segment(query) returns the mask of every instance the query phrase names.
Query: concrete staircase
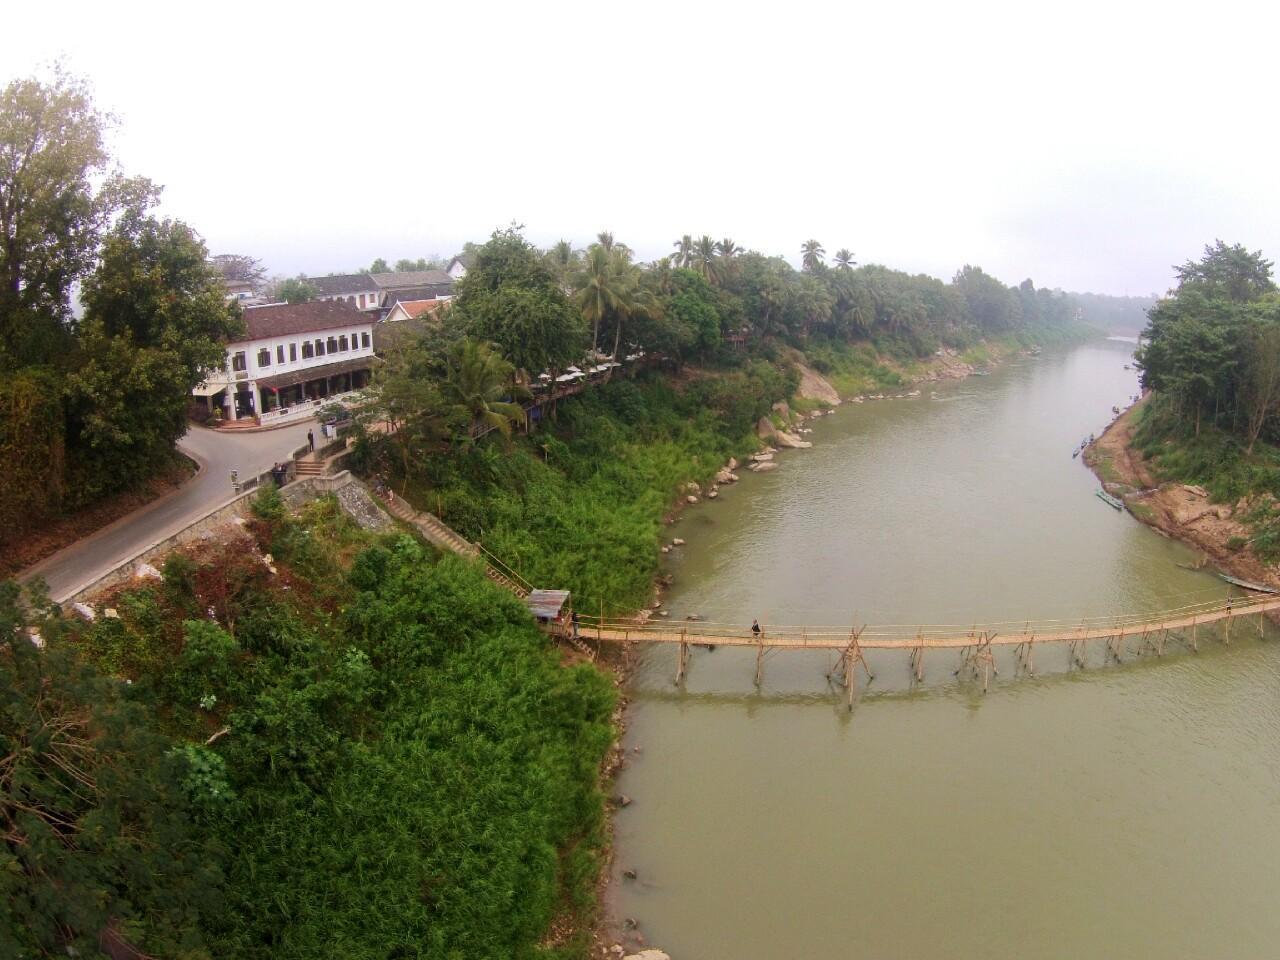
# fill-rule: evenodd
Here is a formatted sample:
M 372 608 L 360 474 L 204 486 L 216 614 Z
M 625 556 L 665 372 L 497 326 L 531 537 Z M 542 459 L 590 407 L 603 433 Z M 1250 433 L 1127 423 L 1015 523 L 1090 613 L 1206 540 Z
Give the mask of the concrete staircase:
M 311 476 L 323 476 L 325 469 L 325 461 L 318 459 L 313 459 L 315 455 L 311 454 L 306 457 L 300 458 L 295 461 L 296 477 L 300 479 Z

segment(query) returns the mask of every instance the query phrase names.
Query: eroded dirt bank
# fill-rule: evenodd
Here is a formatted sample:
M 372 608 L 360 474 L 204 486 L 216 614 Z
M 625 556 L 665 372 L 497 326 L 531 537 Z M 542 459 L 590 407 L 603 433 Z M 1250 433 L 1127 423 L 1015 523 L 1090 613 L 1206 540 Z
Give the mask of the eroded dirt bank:
M 1235 576 L 1280 588 L 1280 574 L 1257 557 L 1247 543 L 1252 532 L 1241 520 L 1249 505 L 1244 500 L 1236 504 L 1213 503 L 1204 488 L 1172 482 L 1160 483 L 1150 463 L 1132 445 L 1137 415 L 1145 398 L 1118 417 L 1084 454 L 1085 460 L 1109 493 L 1122 498 L 1132 515 L 1165 535 L 1187 544 L 1200 552 L 1202 561 Z

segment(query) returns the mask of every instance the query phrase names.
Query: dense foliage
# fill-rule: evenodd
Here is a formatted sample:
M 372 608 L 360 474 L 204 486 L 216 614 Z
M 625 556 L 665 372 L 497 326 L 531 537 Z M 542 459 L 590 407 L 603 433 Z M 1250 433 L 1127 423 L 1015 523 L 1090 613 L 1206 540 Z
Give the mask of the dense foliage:
M 1143 411 L 1134 440 L 1162 477 L 1206 486 L 1215 500 L 1233 503 L 1248 501 L 1240 516 L 1254 533 L 1247 541 L 1264 560 L 1280 560 L 1280 453 L 1273 444 L 1280 440 L 1280 294 L 1271 278 L 1272 264 L 1259 252 L 1218 242 L 1205 249 L 1204 257 L 1177 268 L 1178 287 L 1153 307 L 1138 355 L 1143 384 L 1153 392 Z
M 1205 420 L 1245 439 L 1250 448 L 1258 437 L 1275 430 L 1274 414 L 1280 405 L 1280 299 L 1271 277 L 1272 263 L 1256 252 L 1218 242 L 1207 248 L 1201 261 L 1190 261 L 1177 269 L 1178 287 L 1153 307 L 1138 356 L 1144 386 L 1157 392 L 1161 399 L 1159 413 L 1170 427 L 1188 429 L 1198 435 Z
M 404 459 L 398 441 L 376 434 L 364 434 L 357 449 L 359 466 L 390 471 L 409 499 L 436 512 L 460 533 L 477 540 L 536 584 L 572 590 L 583 610 L 628 611 L 647 602 L 657 564 L 659 527 L 677 488 L 686 482 L 706 482 L 728 458 L 754 449 L 752 429 L 776 399 L 795 391 L 795 375 L 761 360 L 738 369 L 720 370 L 677 385 L 660 376 L 612 382 L 561 405 L 555 426 L 521 438 L 513 445 L 469 444 L 444 457 L 428 446 Z
M 94 940 L 108 924 L 150 954 L 177 957 L 536 957 L 553 915 L 589 916 L 601 847 L 602 799 L 596 785 L 600 761 L 611 740 L 612 685 L 591 666 L 565 668 L 518 602 L 489 583 L 476 567 L 451 555 L 441 558 L 403 534 L 373 537 L 355 527 L 329 498 L 293 517 L 268 493 L 258 505 L 253 543 L 227 542 L 197 558 L 171 557 L 162 584 L 130 590 L 115 601 L 118 612 L 40 650 L 18 634 L 0 655 L 0 750 L 21 775 L 0 778 L 0 811 L 9 829 L 6 909 L 22 935 L 29 956 L 50 956 Z M 23 811 L 38 800 L 44 820 Z M 272 551 L 276 574 L 262 559 Z
M 146 216 L 158 193 L 147 181 L 110 177 L 96 186 L 110 159 L 103 145 L 104 123 L 81 84 L 60 75 L 48 86 L 34 80 L 14 81 L 0 95 L 0 381 L 0 465 L 8 470 L 0 503 L 0 544 L 53 516 L 141 482 L 172 462 L 174 441 L 183 434 L 190 393 L 207 367 L 222 362 L 222 341 L 239 327 L 236 312 L 227 304 L 202 242 L 187 225 Z M 71 315 L 71 290 L 82 282 L 83 317 Z

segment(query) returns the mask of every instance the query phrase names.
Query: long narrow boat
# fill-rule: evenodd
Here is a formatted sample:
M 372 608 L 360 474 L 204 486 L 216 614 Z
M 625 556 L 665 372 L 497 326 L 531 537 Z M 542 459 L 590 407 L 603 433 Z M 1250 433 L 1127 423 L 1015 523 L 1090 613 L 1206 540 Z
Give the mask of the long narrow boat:
M 1251 591 L 1269 594 L 1280 594 L 1280 590 L 1270 586 L 1247 580 L 1219 572 L 1218 575 L 1221 579 L 1231 584 Z
M 1103 501 L 1117 510 L 1124 510 L 1124 503 L 1119 499 L 1106 492 L 1105 490 L 1100 489 L 1096 491 L 1096 496 Z

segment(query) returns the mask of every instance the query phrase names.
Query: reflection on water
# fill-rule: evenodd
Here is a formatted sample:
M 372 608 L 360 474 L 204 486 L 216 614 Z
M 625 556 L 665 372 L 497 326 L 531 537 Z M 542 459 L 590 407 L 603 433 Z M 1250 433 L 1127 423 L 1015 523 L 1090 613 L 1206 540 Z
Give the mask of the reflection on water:
M 640 880 L 615 883 L 615 908 L 674 956 L 704 960 L 854 955 L 873 957 L 1270 956 L 1280 941 L 1280 918 L 1268 909 L 1280 851 L 1280 710 L 1276 695 L 1280 655 L 1252 629 L 1236 627 L 1231 647 L 1203 642 L 1198 656 L 1173 641 L 1165 658 L 1136 658 L 1136 640 L 1124 665 L 1104 669 L 1101 645 L 1086 672 L 1069 672 L 1065 648 L 1036 650 L 1037 679 L 1016 679 L 1008 650 L 990 694 L 954 678 L 955 654 L 928 653 L 923 684 L 912 684 L 905 655 L 875 651 L 868 657 L 876 678 L 850 715 L 826 677 L 835 657 L 818 651 L 770 655 L 758 690 L 751 651 L 696 649 L 683 689 L 673 687 L 674 650 L 648 649 L 635 679 L 629 745 L 638 747 L 619 787 L 636 801 L 617 815 L 618 868 L 635 867 Z M 918 398 L 848 406 L 815 424 L 814 449 L 783 455 L 779 471 L 745 478 L 670 530 L 690 543 L 669 555 L 671 616 L 765 624 L 953 623 L 1145 612 L 1227 594 L 1221 581 L 1177 567 L 1190 553 L 1093 498 L 1096 481 L 1070 452 L 1136 390 L 1136 372 L 1123 370 L 1133 345 L 1111 341 L 1008 365 L 985 378 L 937 386 Z

